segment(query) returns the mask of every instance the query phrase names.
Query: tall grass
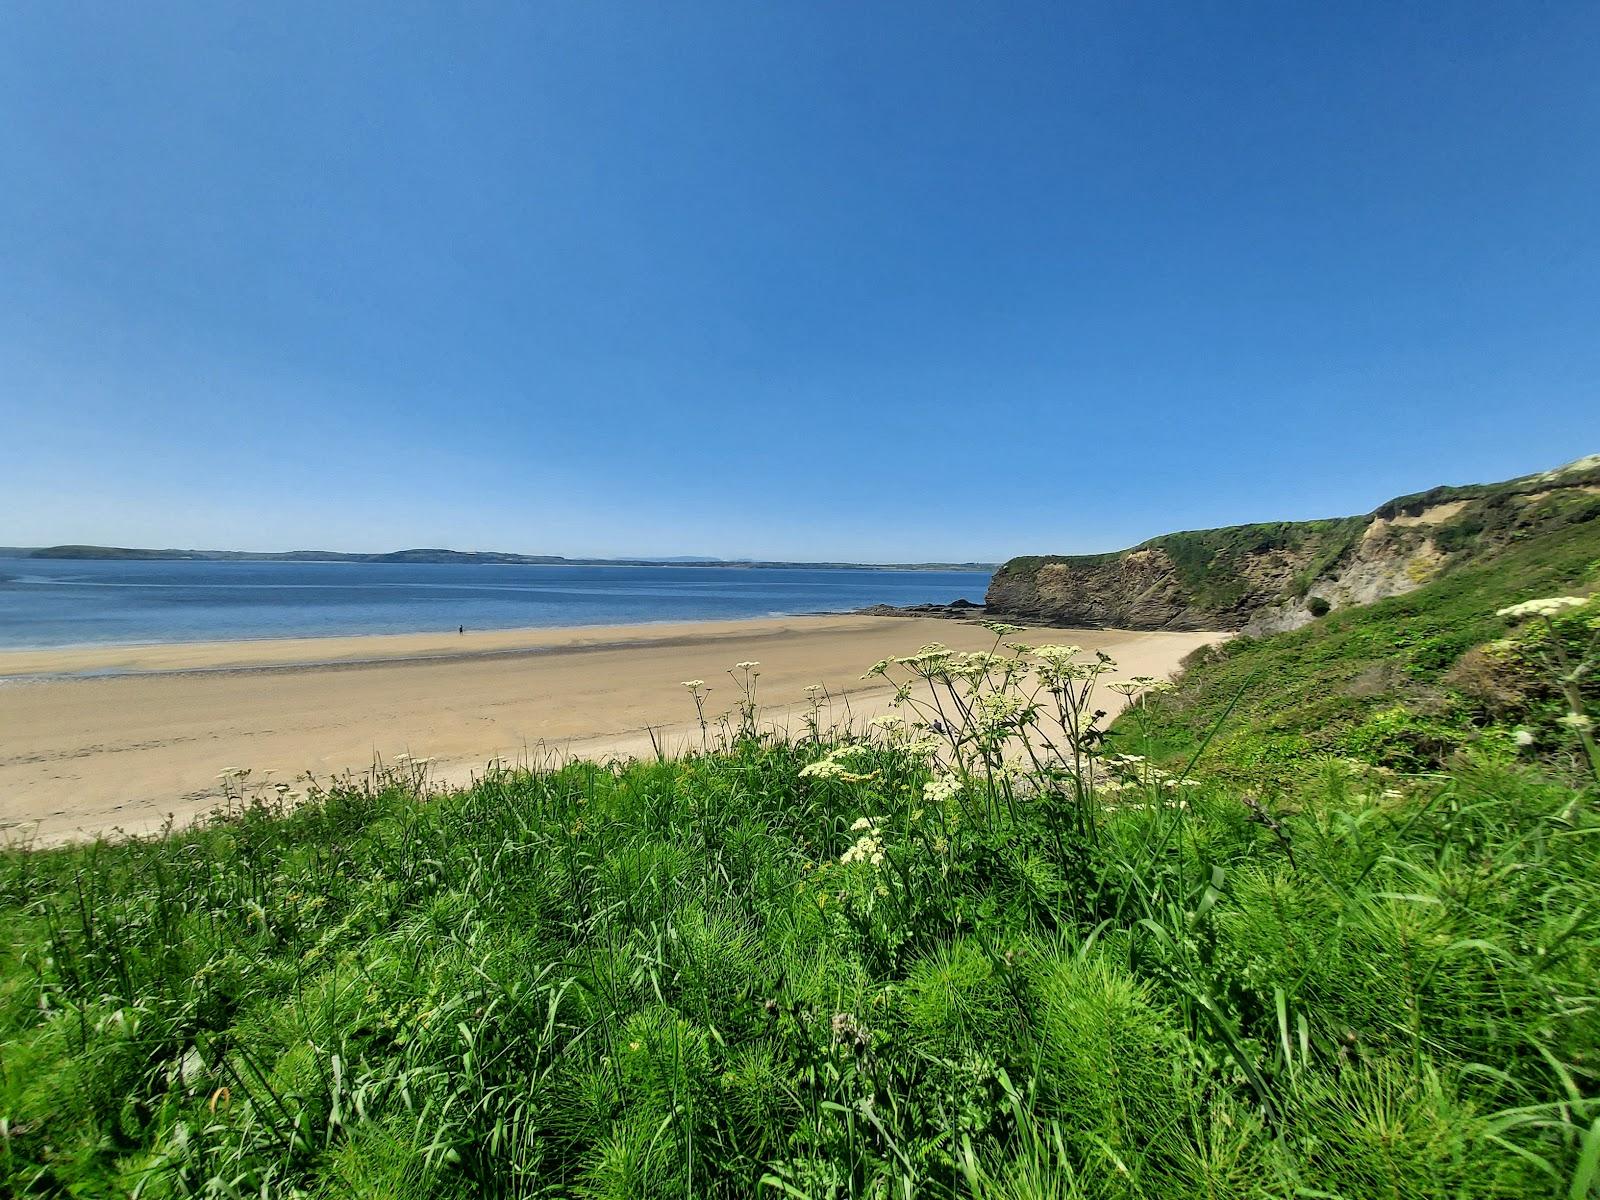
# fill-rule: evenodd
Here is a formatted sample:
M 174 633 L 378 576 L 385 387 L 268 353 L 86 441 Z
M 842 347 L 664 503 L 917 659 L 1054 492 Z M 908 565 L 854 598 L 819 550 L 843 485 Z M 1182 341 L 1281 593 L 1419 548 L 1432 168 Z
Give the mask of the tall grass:
M 1331 758 L 1268 801 L 1181 762 L 1159 770 L 1140 750 L 1160 742 L 1159 705 L 1141 705 L 1110 731 L 1097 713 L 1106 665 L 1055 646 L 998 652 L 984 656 L 929 649 L 877 669 L 904 679 L 901 722 L 780 739 L 761 732 L 753 664 L 742 665 L 739 708 L 709 751 L 680 759 L 495 771 L 468 789 L 435 795 L 417 768 L 348 782 L 289 810 L 270 792 L 223 818 L 156 840 L 7 852 L 0 859 L 0 1181 L 21 1195 L 773 1197 L 1489 1197 L 1593 1194 L 1600 1143 L 1595 1057 L 1600 1043 L 1600 820 L 1594 797 L 1529 765 L 1469 761 L 1413 778 Z

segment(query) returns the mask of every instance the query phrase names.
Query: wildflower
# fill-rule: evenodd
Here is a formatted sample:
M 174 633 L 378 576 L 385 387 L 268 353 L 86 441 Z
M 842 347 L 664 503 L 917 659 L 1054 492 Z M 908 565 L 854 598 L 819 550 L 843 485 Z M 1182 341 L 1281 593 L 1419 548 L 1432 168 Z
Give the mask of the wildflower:
M 1516 618 L 1527 616 L 1551 616 L 1564 610 L 1585 606 L 1589 601 L 1589 597 L 1557 596 L 1526 601 L 1498 610 L 1498 615 Z
M 983 627 L 993 633 L 998 637 L 1002 637 L 1024 631 L 1022 627 L 1000 622 L 984 622 Z
M 859 1054 L 870 1048 L 872 1036 L 869 1030 L 851 1014 L 840 1012 L 834 1014 L 829 1022 L 834 1042 L 840 1045 L 848 1045 Z
M 705 687 L 705 680 L 696 679 L 682 682 L 681 686 L 692 691 L 697 691 Z
M 1533 732 L 1524 728 L 1519 728 L 1514 733 L 1514 740 L 1516 745 L 1520 748 L 1525 748 L 1533 745 L 1536 740 Z
M 839 863 L 847 865 L 858 862 L 867 861 L 872 855 L 877 854 L 881 855 L 881 843 L 875 835 L 868 834 L 861 837 L 840 856 Z
M 1010 674 L 1014 668 L 1010 660 L 1002 656 L 983 652 L 953 654 L 944 666 L 944 672 L 953 678 L 963 679 L 972 684 L 987 677 L 992 673 Z
M 760 665 L 758 661 L 744 661 L 735 664 L 735 668 L 739 670 L 747 671 L 751 670 Z
M 846 865 L 859 862 L 867 862 L 874 866 L 881 866 L 884 860 L 884 848 L 877 818 L 861 817 L 852 824 L 851 831 L 860 835 L 854 844 L 841 855 L 839 861 Z
M 847 743 L 833 748 L 822 758 L 802 768 L 799 774 L 802 778 L 835 779 L 850 783 L 862 783 L 877 778 L 877 771 L 861 772 L 853 771 L 842 761 L 860 754 L 868 748 L 860 745 Z
M 1009 693 L 991 693 L 981 697 L 973 716 L 974 722 L 981 731 L 992 734 L 1024 724 L 1032 714 L 1022 697 Z
M 923 798 L 927 803 L 939 805 L 955 797 L 961 790 L 961 780 L 952 774 L 945 774 L 925 783 L 923 789 Z
M 811 763 L 801 769 L 799 773 L 801 778 L 808 778 L 825 779 L 838 778 L 849 773 L 846 767 L 830 756 Z
M 1591 718 L 1585 715 L 1576 713 L 1568 713 L 1559 718 L 1559 723 L 1567 727 L 1580 732 L 1589 732 L 1593 727 L 1593 722 Z

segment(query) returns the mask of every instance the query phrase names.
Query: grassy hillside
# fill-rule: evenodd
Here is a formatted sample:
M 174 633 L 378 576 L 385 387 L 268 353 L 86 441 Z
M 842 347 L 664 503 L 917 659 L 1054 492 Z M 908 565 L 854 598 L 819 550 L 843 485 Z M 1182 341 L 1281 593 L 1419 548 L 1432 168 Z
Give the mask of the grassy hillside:
M 1396 703 L 1451 695 L 1450 672 L 1467 646 L 1505 631 L 1500 601 L 1594 582 L 1593 545 L 1575 531 L 1501 573 L 1460 574 L 1393 605 L 1230 650 L 1194 668 L 1177 693 L 1129 683 L 1139 703 L 1108 735 L 1094 715 L 1106 664 L 1054 646 L 962 656 L 934 647 L 874 669 L 904 682 L 903 722 L 773 741 L 749 691 L 719 751 L 683 760 L 494 775 L 467 791 L 430 796 L 418 765 L 280 811 L 275 791 L 238 784 L 256 800 L 209 826 L 161 840 L 0 855 L 0 1188 L 22 1195 L 776 1197 L 1200 1197 L 1591 1197 L 1600 1163 L 1600 823 L 1596 787 L 1535 678 L 1425 773 L 1386 768 L 1355 733 Z M 1507 661 L 1539 662 L 1543 628 L 1580 653 L 1596 604 L 1514 626 Z M 1160 770 L 1134 751 L 1196 749 L 1227 715 L 1193 775 Z M 1370 695 L 1352 684 L 1375 664 L 1399 673 Z M 1512 754 L 1499 744 L 1527 722 L 1539 736 Z
M 1486 563 L 1464 566 L 1409 594 L 1327 615 L 1309 627 L 1265 638 L 1242 637 L 1195 654 L 1175 693 L 1151 700 L 1152 719 L 1173 754 L 1192 750 L 1229 713 L 1208 750 L 1212 770 L 1246 782 L 1272 782 L 1317 754 L 1340 754 L 1376 765 L 1412 771 L 1436 767 L 1463 746 L 1504 759 L 1516 756 L 1513 728 L 1537 731 L 1546 750 L 1559 740 L 1554 722 L 1565 708 L 1538 656 L 1503 646 L 1489 652 L 1476 649 L 1504 638 L 1514 625 L 1497 611 L 1525 599 L 1591 589 L 1600 581 L 1600 521 L 1584 521 L 1516 542 Z M 1584 686 L 1591 699 L 1600 699 L 1600 677 L 1591 675 Z M 1581 627 L 1584 617 L 1562 618 Z
M 993 577 L 987 602 L 992 614 L 1049 619 L 1064 625 L 1121 625 L 1132 628 L 1283 629 L 1307 622 L 1319 613 L 1402 593 L 1444 572 L 1488 561 L 1522 541 L 1600 519 L 1600 458 L 1592 456 L 1557 470 L 1498 483 L 1438 488 L 1391 500 L 1367 515 L 1324 520 L 1254 524 L 1160 535 L 1125 551 L 1099 555 L 1018 557 L 1005 562 Z

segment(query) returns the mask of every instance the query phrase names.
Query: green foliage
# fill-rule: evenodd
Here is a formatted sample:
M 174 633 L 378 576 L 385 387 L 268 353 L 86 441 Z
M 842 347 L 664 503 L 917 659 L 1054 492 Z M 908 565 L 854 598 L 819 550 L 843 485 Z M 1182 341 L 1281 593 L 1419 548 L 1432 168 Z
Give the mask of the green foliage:
M 1386 502 L 1369 515 L 1322 520 L 1252 524 L 1160 535 L 1120 553 L 1070 556 L 1023 556 L 1005 562 L 995 574 L 990 596 L 993 612 L 1014 611 L 1082 620 L 1081 611 L 1109 612 L 1112 619 L 1146 621 L 1182 617 L 1189 628 L 1238 628 L 1255 609 L 1306 597 L 1316 585 L 1349 564 L 1369 534 L 1380 535 L 1371 554 L 1409 572 L 1418 583 L 1434 571 L 1485 565 L 1518 544 L 1600 520 L 1600 455 L 1558 470 L 1493 484 L 1438 488 Z M 1136 551 L 1160 551 L 1177 584 L 1178 607 L 1158 606 L 1155 616 L 1140 606 L 1151 581 L 1141 568 L 1119 580 L 1120 568 Z M 1069 579 L 1055 583 L 1052 595 L 1039 596 L 1037 576 L 1048 565 L 1068 567 Z M 1077 604 L 1079 590 L 1098 600 L 1086 610 Z M 1309 610 L 1319 618 L 1329 610 L 1313 599 Z M 1411 558 L 1431 542 L 1427 556 Z M 1281 573 L 1289 567 L 1294 571 L 1285 584 Z
M 1576 601 L 1511 627 L 1494 607 L 1591 580 L 1598 555 L 1584 524 L 1522 552 L 1515 577 L 1458 572 L 1408 597 L 1272 639 L 1234 641 L 1195 661 L 1177 693 L 1148 678 L 1108 683 L 1135 703 L 1107 737 L 1094 690 L 1111 665 L 1065 645 L 966 655 L 931 646 L 895 664 L 931 690 L 925 702 L 906 689 L 893 732 L 836 741 L 814 727 L 798 742 L 761 736 L 752 689 L 719 750 L 679 760 L 494 772 L 463 791 L 428 793 L 415 772 L 345 784 L 289 811 L 269 801 L 163 839 L 0 852 L 0 1190 L 20 1195 L 343 1197 L 900 1197 L 1478 1198 L 1593 1194 L 1600 1139 L 1600 813 L 1593 779 L 1581 783 L 1556 705 L 1584 701 L 1594 616 Z M 1482 671 L 1462 675 L 1462 645 L 1486 655 Z
M 1534 721 L 1544 727 L 1546 750 L 1561 740 L 1555 722 L 1564 710 L 1535 644 L 1543 634 L 1541 625 L 1520 632 L 1518 646 L 1494 651 L 1495 662 L 1482 655 L 1512 632 L 1514 624 L 1497 610 L 1527 598 L 1588 589 L 1600 581 L 1600 524 L 1582 521 L 1513 545 L 1493 561 L 1452 571 L 1413 592 L 1366 606 L 1342 608 L 1303 629 L 1263 638 L 1239 637 L 1193 655 L 1174 693 L 1152 698 L 1146 710 L 1150 732 L 1174 757 L 1196 748 L 1226 710 L 1230 719 L 1206 749 L 1211 771 L 1252 786 L 1279 786 L 1318 755 L 1340 755 L 1407 772 L 1440 765 L 1462 747 L 1473 744 L 1489 755 L 1509 753 L 1509 742 L 1493 733 L 1520 721 Z M 1589 632 L 1582 617 L 1564 618 L 1573 647 Z M 1589 678 L 1587 695 L 1600 700 L 1600 678 Z M 1564 749 L 1576 753 L 1576 742 L 1567 737 Z

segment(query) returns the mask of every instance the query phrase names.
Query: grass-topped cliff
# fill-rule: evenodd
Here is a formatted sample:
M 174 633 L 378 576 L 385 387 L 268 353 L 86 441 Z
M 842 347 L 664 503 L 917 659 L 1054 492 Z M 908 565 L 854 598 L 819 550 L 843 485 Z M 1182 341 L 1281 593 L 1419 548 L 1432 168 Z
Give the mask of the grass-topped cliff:
M 472 788 L 439 795 L 418 763 L 312 795 L 297 808 L 235 776 L 236 808 L 203 827 L 144 842 L 0 853 L 0 1190 L 20 1195 L 416 1197 L 944 1197 L 980 1200 L 1594 1197 L 1600 1174 L 1600 759 L 1592 739 L 1600 656 L 1600 522 L 1573 522 L 1393 599 L 1198 657 L 1172 690 L 1151 679 L 1107 684 L 1107 664 L 1067 646 L 1019 646 L 1001 625 L 991 655 L 926 648 L 872 668 L 902 685 L 897 719 L 831 726 L 820 698 L 799 738 L 764 732 L 753 663 L 734 670 L 736 706 L 690 758 L 493 773 Z M 1134 706 L 1108 730 L 1098 712 L 1114 687 Z
M 1442 487 L 1392 500 L 1365 516 L 1312 521 L 1257 524 L 1161 535 L 1126 551 L 1097 555 L 1020 557 L 1003 564 L 993 577 L 986 601 L 992 614 L 1048 620 L 1066 626 L 1113 626 L 1140 629 L 1248 629 L 1260 631 L 1294 628 L 1325 612 L 1401 594 L 1454 569 L 1490 559 L 1511 545 L 1600 518 L 1600 456 L 1591 456 L 1559 469 L 1496 484 Z

